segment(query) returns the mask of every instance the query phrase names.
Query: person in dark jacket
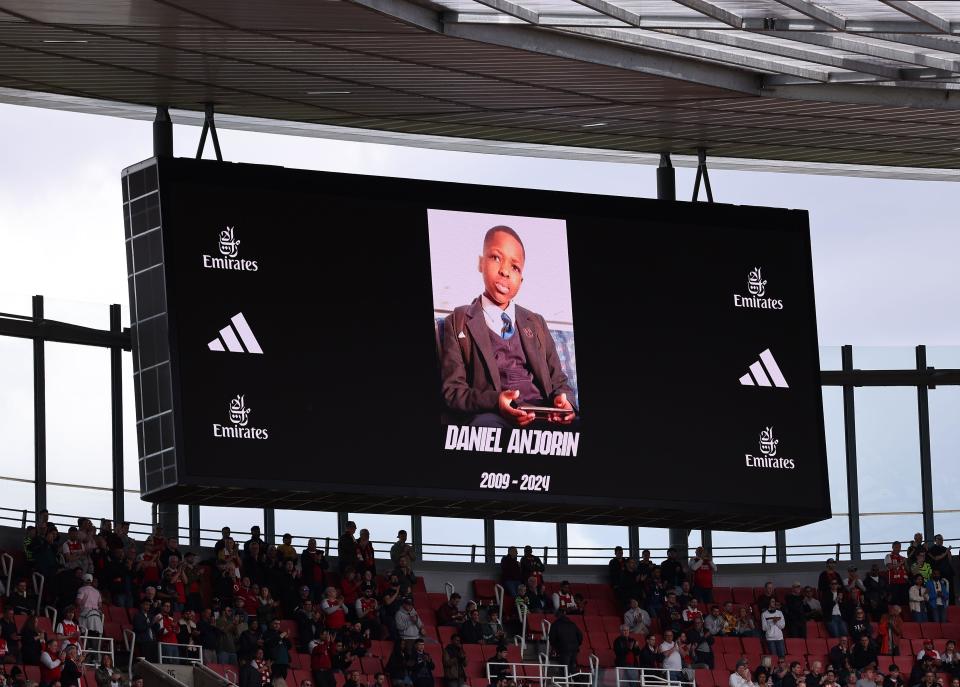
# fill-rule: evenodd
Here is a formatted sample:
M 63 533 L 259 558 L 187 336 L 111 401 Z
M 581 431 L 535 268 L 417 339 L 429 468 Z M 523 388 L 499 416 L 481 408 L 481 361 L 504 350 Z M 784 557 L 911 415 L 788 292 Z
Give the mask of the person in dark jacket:
M 347 521 L 345 528 L 338 541 L 338 570 L 342 575 L 347 567 L 355 567 L 357 563 L 357 543 L 354 535 L 357 529 L 356 524 L 352 521 Z
M 570 673 L 576 673 L 577 655 L 583 640 L 583 635 L 581 631 L 567 616 L 563 610 L 557 610 L 556 619 L 550 630 L 549 637 L 551 646 L 555 648 L 558 655 L 559 663 L 568 667 Z
M 630 627 L 627 625 L 621 625 L 620 634 L 613 642 L 613 649 L 615 656 L 615 667 L 636 667 L 639 661 L 640 647 L 635 639 L 630 633 Z
M 482 643 L 483 637 L 483 627 L 479 617 L 479 611 L 474 609 L 460 628 L 460 635 L 464 644 L 477 644 Z
M 421 638 L 416 640 L 411 651 L 405 657 L 405 667 L 414 687 L 434 687 L 434 679 L 433 674 L 435 667 L 434 663 L 430 655 L 426 653 L 424 640 Z
M 487 661 L 487 671 L 494 682 L 502 677 L 509 677 L 511 674 L 510 660 L 507 656 L 507 647 L 501 644 L 497 646 L 495 655 Z
M 447 687 L 463 687 L 467 681 L 466 671 L 467 659 L 460 636 L 456 634 L 452 635 L 450 643 L 445 647 L 443 655 L 443 665 L 444 679 Z
M 259 670 L 253 665 L 249 659 L 245 658 L 240 658 L 239 683 L 239 687 L 260 687 L 261 683 L 261 678 Z
M 272 659 L 272 677 L 278 677 L 286 679 L 290 661 L 289 649 L 293 646 L 287 631 L 281 629 L 280 620 L 274 619 L 268 629 L 264 634 L 263 641 L 264 652 L 266 657 Z

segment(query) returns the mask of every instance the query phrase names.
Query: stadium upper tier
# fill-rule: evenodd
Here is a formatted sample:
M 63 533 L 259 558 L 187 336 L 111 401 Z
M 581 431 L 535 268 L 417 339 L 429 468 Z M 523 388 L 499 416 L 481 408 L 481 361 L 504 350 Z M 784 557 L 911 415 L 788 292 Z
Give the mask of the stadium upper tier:
M 896 0 L 455 0 L 199 1 L 181 4 L 157 0 L 0 0 L 0 101 L 147 118 L 157 105 L 197 113 L 213 102 L 222 126 L 488 152 L 644 161 L 660 151 L 689 156 L 706 147 L 712 159 L 743 168 L 789 167 L 856 174 L 924 177 L 936 175 L 901 168 L 953 170 L 960 167 L 957 139 L 960 62 L 960 3 Z

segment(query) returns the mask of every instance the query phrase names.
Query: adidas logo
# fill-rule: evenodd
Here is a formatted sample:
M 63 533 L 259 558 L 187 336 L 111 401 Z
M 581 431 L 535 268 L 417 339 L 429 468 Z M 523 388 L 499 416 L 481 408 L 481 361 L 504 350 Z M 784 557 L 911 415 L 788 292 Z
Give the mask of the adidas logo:
M 227 351 L 237 353 L 245 353 L 262 354 L 263 352 L 257 340 L 249 326 L 242 312 L 233 316 L 227 326 L 219 330 L 219 336 L 208 343 L 208 349 L 217 352 Z
M 766 349 L 759 355 L 759 360 L 750 365 L 749 372 L 738 379 L 741 385 L 748 386 L 790 388 L 770 350 Z

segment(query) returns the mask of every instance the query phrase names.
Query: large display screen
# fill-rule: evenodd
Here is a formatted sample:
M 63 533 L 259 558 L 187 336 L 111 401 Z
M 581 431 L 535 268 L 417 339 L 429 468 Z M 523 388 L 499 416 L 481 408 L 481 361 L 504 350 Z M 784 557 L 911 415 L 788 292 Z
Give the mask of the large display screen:
M 806 211 L 648 200 L 336 174 L 186 159 L 159 159 L 126 169 L 123 179 L 133 323 L 143 496 L 215 504 L 761 530 L 807 523 L 830 516 L 808 221 Z

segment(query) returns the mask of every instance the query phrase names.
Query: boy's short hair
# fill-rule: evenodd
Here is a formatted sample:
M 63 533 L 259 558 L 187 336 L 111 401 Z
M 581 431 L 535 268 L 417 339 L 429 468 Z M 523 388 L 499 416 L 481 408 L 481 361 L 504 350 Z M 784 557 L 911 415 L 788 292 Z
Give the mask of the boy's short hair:
M 499 232 L 505 233 L 512 237 L 520 244 L 523 253 L 524 261 L 525 259 L 525 247 L 518 233 L 511 227 L 504 225 L 497 225 L 489 229 L 484 236 L 483 245 L 484 249 L 491 240 L 494 235 Z

